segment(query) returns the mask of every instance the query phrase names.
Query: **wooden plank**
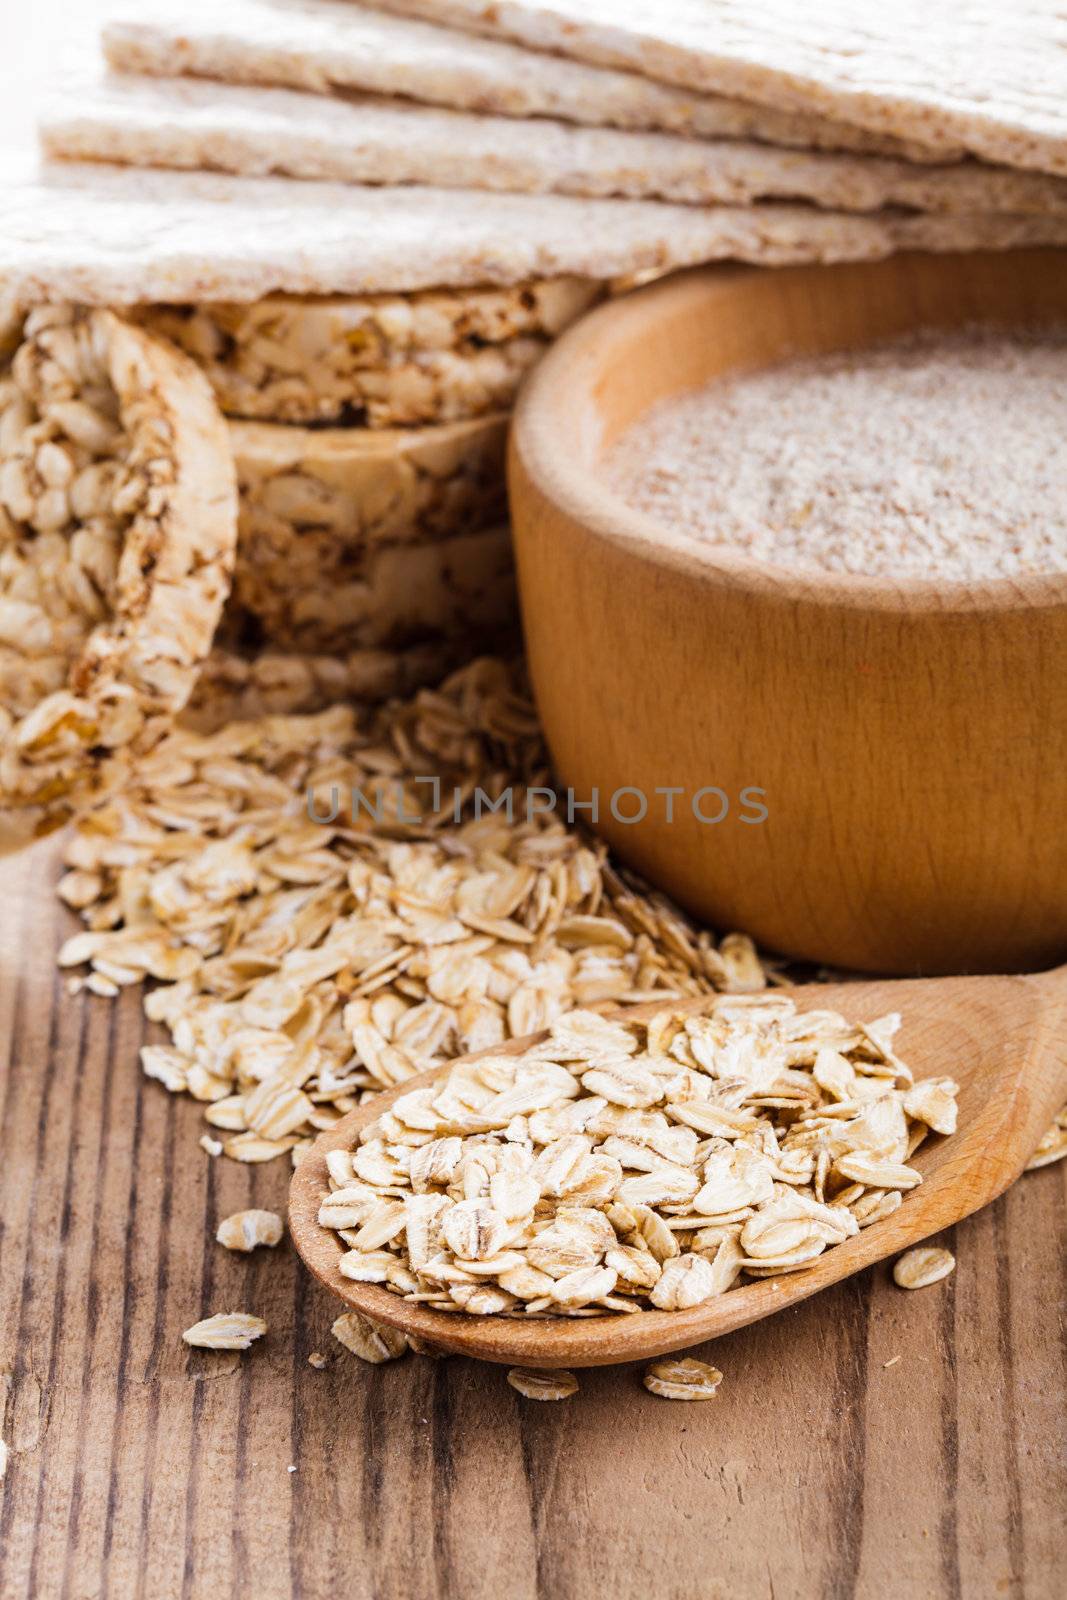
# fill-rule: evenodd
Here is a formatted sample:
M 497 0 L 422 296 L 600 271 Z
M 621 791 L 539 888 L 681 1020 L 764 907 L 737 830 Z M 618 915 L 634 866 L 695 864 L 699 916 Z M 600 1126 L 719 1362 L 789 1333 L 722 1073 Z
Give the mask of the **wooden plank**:
M 715 1402 L 686 1408 L 647 1396 L 635 1368 L 589 1372 L 575 1401 L 541 1407 L 514 1394 L 499 1369 L 416 1357 L 371 1370 L 338 1348 L 328 1332 L 337 1307 L 299 1268 L 290 1247 L 238 1258 L 212 1242 L 218 1219 L 243 1205 L 285 1206 L 286 1165 L 245 1168 L 202 1152 L 200 1107 L 142 1078 L 136 1052 L 146 1032 L 136 991 L 116 1003 L 66 993 L 51 957 L 74 920 L 53 901 L 54 844 L 0 865 L 0 1107 L 0 1369 L 10 1464 L 0 1509 L 0 1593 L 8 1600 L 93 1600 L 102 1597 L 400 1600 L 596 1600 L 613 1597 L 899 1600 L 1059 1596 L 1067 1576 L 1059 1528 L 1067 1487 L 1067 1347 L 1063 1327 L 1067 1166 L 1038 1171 L 954 1233 L 957 1273 L 935 1289 L 905 1295 L 881 1267 L 770 1320 L 702 1348 L 727 1375 Z M 199 1315 L 243 1308 L 267 1317 L 270 1334 L 245 1356 L 186 1350 L 179 1335 Z M 316 1348 L 332 1358 L 324 1372 L 307 1365 Z

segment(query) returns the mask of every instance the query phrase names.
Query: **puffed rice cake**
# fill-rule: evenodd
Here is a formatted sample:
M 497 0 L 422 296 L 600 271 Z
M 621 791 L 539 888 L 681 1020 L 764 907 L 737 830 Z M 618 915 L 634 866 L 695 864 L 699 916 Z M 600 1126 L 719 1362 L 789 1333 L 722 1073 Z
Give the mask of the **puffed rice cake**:
M 458 421 L 507 409 L 524 374 L 558 335 L 600 295 L 603 286 L 583 278 L 538 280 L 506 288 L 443 289 L 405 295 L 325 296 L 270 295 L 249 304 L 154 305 L 130 309 L 141 325 L 172 340 L 199 364 L 211 382 L 222 410 L 232 417 L 297 424 L 335 422 L 382 428 Z
M 242 616 L 253 619 L 272 649 L 321 653 L 398 647 L 474 630 L 483 646 L 514 625 L 514 584 L 508 535 L 499 525 L 505 509 L 503 458 L 508 418 L 494 416 L 437 427 L 381 431 L 356 428 L 313 429 L 253 422 L 232 422 L 230 428 L 241 495 L 239 536 L 233 607 Z
M 223 421 L 204 378 L 184 355 L 108 311 L 43 305 L 29 314 L 0 377 L 0 853 L 60 826 L 76 811 L 122 786 L 132 761 L 158 743 L 191 695 L 200 664 L 208 654 L 229 588 L 236 540 L 236 497 L 233 465 Z

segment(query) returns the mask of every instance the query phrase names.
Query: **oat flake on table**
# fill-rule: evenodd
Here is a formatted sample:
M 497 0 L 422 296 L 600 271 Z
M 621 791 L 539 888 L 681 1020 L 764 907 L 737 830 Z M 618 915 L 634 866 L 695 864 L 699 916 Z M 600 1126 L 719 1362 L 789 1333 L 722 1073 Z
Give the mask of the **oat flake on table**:
M 893 1269 L 893 1278 L 898 1287 L 905 1289 L 917 1289 L 933 1285 L 951 1274 L 957 1264 L 951 1252 L 941 1247 L 920 1246 L 907 1251 L 896 1260 Z
M 213 1315 L 188 1328 L 182 1335 L 183 1341 L 190 1346 L 216 1350 L 244 1350 L 267 1332 L 267 1323 L 262 1319 L 244 1312 L 225 1312 Z
M 663 1398 L 684 1401 L 700 1401 L 714 1398 L 723 1378 L 722 1372 L 713 1366 L 697 1359 L 672 1357 L 653 1362 L 646 1368 L 643 1379 L 644 1387 L 650 1392 Z
M 526 1398 L 543 1402 L 560 1400 L 572 1397 L 579 1389 L 578 1380 L 573 1373 L 561 1369 L 548 1371 L 535 1369 L 513 1368 L 507 1372 L 506 1380 L 511 1387 Z
M 231 1214 L 221 1222 L 216 1234 L 217 1241 L 228 1249 L 244 1253 L 252 1252 L 257 1246 L 273 1247 L 280 1243 L 284 1233 L 284 1225 L 278 1213 L 260 1209 L 251 1209 Z

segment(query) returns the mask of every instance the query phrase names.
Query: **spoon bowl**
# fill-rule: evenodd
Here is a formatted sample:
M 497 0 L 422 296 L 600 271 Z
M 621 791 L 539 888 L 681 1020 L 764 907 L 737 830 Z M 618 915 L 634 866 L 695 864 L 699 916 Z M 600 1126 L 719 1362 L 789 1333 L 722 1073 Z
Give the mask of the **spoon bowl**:
M 958 1133 L 926 1140 L 911 1161 L 924 1178 L 891 1216 L 833 1247 L 801 1271 L 746 1284 L 682 1313 L 650 1310 L 592 1318 L 535 1319 L 450 1313 L 412 1303 L 377 1285 L 353 1283 L 337 1270 L 344 1243 L 317 1222 L 318 1207 L 329 1188 L 326 1157 L 333 1149 L 352 1149 L 363 1129 L 403 1094 L 449 1074 L 453 1061 L 373 1097 L 318 1138 L 297 1167 L 290 1190 L 289 1225 L 297 1250 L 312 1273 L 355 1311 L 447 1351 L 494 1362 L 538 1368 L 589 1367 L 646 1359 L 692 1346 L 763 1318 L 951 1226 L 997 1197 L 1019 1176 L 1067 1094 L 1067 967 L 1041 975 L 866 982 L 804 986 L 791 992 L 800 1010 L 830 1008 L 853 1022 L 898 1010 L 904 1019 L 895 1046 L 918 1078 L 949 1075 L 960 1084 Z M 518 1054 L 545 1037 L 542 1032 L 482 1054 Z M 659 1002 L 615 1014 L 641 1018 L 664 1008 Z M 707 1003 L 697 999 L 671 1008 L 697 1012 Z

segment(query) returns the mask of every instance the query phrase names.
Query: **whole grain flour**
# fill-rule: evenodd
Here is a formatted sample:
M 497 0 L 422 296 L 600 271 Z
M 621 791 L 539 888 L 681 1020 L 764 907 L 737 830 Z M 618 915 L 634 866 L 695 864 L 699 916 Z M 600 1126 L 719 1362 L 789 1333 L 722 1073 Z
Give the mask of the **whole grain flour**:
M 971 331 L 949 335 L 925 334 L 867 350 L 792 362 L 724 380 L 654 407 L 609 450 L 604 466 L 611 485 L 630 506 L 703 543 L 731 546 L 768 563 L 842 573 L 958 580 L 996 578 L 1067 570 L 1067 330 L 1032 335 Z

